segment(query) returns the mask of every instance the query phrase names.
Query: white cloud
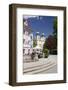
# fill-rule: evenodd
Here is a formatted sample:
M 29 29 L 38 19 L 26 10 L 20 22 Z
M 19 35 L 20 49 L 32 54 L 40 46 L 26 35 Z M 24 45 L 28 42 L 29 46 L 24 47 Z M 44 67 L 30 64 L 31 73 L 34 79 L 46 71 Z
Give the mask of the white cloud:
M 37 17 L 38 18 L 40 16 L 29 15 L 31 16 L 28 15 L 23 16 L 24 19 L 32 18 L 36 18 Z

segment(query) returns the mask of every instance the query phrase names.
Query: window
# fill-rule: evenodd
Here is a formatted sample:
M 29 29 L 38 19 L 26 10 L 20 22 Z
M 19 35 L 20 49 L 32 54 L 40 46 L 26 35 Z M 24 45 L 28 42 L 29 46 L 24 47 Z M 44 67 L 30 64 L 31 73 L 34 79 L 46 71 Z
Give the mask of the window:
M 25 53 L 25 49 L 23 49 L 23 55 Z

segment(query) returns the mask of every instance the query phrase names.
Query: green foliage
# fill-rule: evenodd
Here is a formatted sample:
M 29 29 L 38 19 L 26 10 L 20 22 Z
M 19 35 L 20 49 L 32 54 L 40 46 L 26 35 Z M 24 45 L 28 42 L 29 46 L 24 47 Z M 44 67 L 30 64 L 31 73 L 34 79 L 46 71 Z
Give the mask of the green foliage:
M 43 49 L 44 57 L 47 58 L 49 54 L 49 50 L 47 49 Z
M 53 30 L 54 30 L 52 35 L 49 35 L 45 42 L 43 46 L 43 50 L 44 49 L 48 48 L 49 50 L 53 49 L 57 49 L 57 18 L 56 16 L 53 22 Z
M 50 35 L 47 37 L 45 42 L 43 46 L 43 52 L 46 53 L 48 52 L 47 49 L 51 52 L 51 51 L 56 50 L 57 53 L 57 17 L 55 17 L 53 24 L 53 31 L 52 35 Z M 46 56 L 46 55 L 45 54 L 45 56 Z
M 46 40 L 43 46 L 43 50 L 46 49 Z
M 53 30 L 54 28 L 53 34 L 54 38 L 57 38 L 57 16 L 54 20 L 53 25 Z
M 36 47 L 37 44 L 35 38 L 33 41 L 33 47 Z
M 46 48 L 50 49 L 48 50 L 55 49 L 57 48 L 56 38 L 54 36 L 50 35 L 49 36 L 46 40 Z
M 52 49 L 50 52 L 50 54 L 57 55 L 57 49 Z
M 54 31 L 53 32 L 53 36 L 55 40 L 56 49 L 55 47 L 56 50 L 57 48 L 57 16 L 54 20 L 53 25 Z

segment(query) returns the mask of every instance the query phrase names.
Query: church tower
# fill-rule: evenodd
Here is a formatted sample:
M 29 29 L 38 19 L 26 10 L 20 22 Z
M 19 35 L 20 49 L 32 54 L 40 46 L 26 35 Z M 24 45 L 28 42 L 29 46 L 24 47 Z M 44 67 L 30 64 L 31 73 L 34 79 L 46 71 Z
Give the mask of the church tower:
M 40 38 L 39 32 L 36 32 L 36 39 L 39 40 Z

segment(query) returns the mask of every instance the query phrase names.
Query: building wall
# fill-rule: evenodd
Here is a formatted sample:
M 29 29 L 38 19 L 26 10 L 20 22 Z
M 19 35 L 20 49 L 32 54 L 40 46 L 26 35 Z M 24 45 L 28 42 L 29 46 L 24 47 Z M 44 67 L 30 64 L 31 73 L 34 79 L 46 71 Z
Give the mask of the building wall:
M 41 47 L 42 50 L 43 47 L 44 42 L 45 44 L 45 36 L 40 36 L 39 33 L 36 37 L 37 42 L 37 46 Z
M 25 24 L 24 22 L 25 28 L 24 27 L 25 32 L 24 30 L 23 41 L 23 52 L 24 56 L 26 54 L 31 54 L 32 53 L 33 43 L 33 34 L 32 33 L 28 33 L 30 32 L 29 29 L 28 24 Z M 25 29 L 27 26 L 27 30 Z
M 31 34 L 29 35 L 24 35 L 24 36 L 23 49 L 25 50 L 24 53 L 25 54 L 31 54 L 32 52 L 33 43 L 33 39 L 31 39 Z

